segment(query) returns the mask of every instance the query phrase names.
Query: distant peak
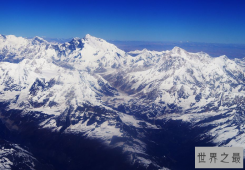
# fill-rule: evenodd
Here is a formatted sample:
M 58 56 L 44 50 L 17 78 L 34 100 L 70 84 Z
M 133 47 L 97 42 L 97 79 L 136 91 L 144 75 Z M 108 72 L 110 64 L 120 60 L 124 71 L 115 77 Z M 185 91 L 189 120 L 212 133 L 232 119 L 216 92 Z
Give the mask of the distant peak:
M 95 44 L 93 43 L 97 44 L 96 43 L 106 42 L 106 41 L 100 38 L 95 37 L 90 35 L 91 34 L 86 34 L 86 36 L 82 39 L 86 42 Z
M 171 51 L 174 53 L 180 54 L 182 52 L 187 52 L 185 50 L 179 47 L 175 46 Z
M 36 36 L 32 39 L 37 39 L 44 40 L 44 39 L 38 36 Z
M 218 57 L 226 61 L 226 60 L 230 59 L 225 55 L 221 55 L 223 56 Z
M 86 34 L 84 38 L 88 39 L 91 38 L 96 38 L 90 35 L 91 34 Z
M 93 40 L 94 41 L 95 40 L 100 41 L 104 40 L 103 39 L 92 36 L 90 34 L 86 34 L 84 38 L 86 40 Z
M 67 42 L 68 46 L 70 44 L 69 48 L 71 49 L 69 50 L 75 50 L 77 48 L 83 48 L 83 43 L 81 38 L 77 37 L 73 38 L 68 44 Z
M 181 48 L 177 46 L 176 46 L 171 50 L 175 51 L 176 50 L 180 50 Z
M 75 37 L 70 41 L 77 41 L 81 39 L 79 37 Z
M 40 43 L 47 42 L 47 41 L 40 37 L 36 36 L 32 39 L 32 41 L 36 41 Z

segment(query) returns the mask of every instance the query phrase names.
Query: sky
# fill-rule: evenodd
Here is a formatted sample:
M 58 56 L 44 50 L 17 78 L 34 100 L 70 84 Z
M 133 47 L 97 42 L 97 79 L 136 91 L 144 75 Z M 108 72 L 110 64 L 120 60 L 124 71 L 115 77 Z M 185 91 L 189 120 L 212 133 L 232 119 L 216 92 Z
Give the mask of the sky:
M 36 36 L 54 38 L 67 38 L 78 37 L 82 38 L 87 34 L 108 40 L 133 41 L 185 41 L 215 43 L 226 43 L 245 44 L 245 0 L 158 0 L 100 0 L 43 0 L 6 0 L 1 2 L 0 19 L 0 34 L 27 37 L 32 37 Z

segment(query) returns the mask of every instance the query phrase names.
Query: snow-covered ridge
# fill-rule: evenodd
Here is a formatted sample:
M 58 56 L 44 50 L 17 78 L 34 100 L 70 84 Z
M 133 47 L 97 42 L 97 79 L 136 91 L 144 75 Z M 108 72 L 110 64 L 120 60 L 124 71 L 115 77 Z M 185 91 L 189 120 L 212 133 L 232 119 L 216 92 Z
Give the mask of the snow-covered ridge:
M 44 58 L 50 61 L 54 61 L 57 63 L 62 63 L 71 64 L 76 67 L 82 69 L 86 69 L 88 66 L 90 70 L 94 70 L 99 69 L 100 71 L 107 68 L 117 68 L 131 62 L 132 58 L 127 54 L 123 51 L 119 49 L 114 45 L 107 42 L 105 40 L 94 37 L 88 34 L 83 39 L 75 38 L 68 42 L 61 44 L 56 44 L 50 43 L 43 39 L 39 37 L 35 37 L 32 39 L 27 39 L 20 37 L 16 37 L 12 35 L 6 36 L 1 36 L 0 41 L 0 51 L 1 61 L 14 62 L 18 62 L 24 59 L 31 59 Z
M 210 62 L 212 57 L 205 53 L 190 53 L 178 47 L 175 47 L 171 50 L 163 51 L 159 52 L 155 51 L 150 51 L 146 49 L 133 51 L 126 53 L 118 48 L 114 45 L 109 43 L 102 39 L 94 37 L 88 34 L 83 38 L 81 39 L 77 37 L 68 42 L 61 44 L 54 44 L 48 42 L 42 38 L 36 36 L 32 39 L 26 39 L 21 37 L 17 37 L 13 35 L 6 35 L 8 36 L 1 35 L 0 42 L 0 49 L 1 61 L 18 62 L 22 60 L 27 58 L 31 59 L 38 58 L 44 58 L 50 61 L 55 60 L 57 64 L 57 62 L 66 62 L 67 64 L 71 64 L 76 67 L 84 68 L 88 67 L 93 70 L 99 69 L 100 71 L 104 69 L 115 68 L 130 67 L 133 65 L 141 66 L 145 66 L 154 65 L 158 63 L 159 59 L 164 57 L 170 56 L 174 57 L 176 56 L 181 57 L 187 60 L 195 62 Z

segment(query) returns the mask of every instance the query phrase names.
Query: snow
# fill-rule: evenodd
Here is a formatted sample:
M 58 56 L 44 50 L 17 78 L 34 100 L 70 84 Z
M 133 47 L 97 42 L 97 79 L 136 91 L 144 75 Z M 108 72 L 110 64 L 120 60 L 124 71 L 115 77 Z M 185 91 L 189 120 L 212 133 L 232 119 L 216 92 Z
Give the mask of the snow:
M 96 127 L 97 124 L 95 123 L 91 125 L 88 126 L 87 123 L 90 120 L 88 120 L 84 122 L 82 121 L 81 120 L 78 124 L 72 125 L 68 128 L 67 128 L 66 132 L 69 133 L 82 133 L 86 136 L 90 138 L 94 138 L 101 139 L 107 144 L 110 144 L 111 140 L 113 136 L 122 136 L 122 132 L 120 132 L 120 129 L 115 127 L 115 125 L 110 125 L 108 120 L 103 123 L 98 127 Z
M 144 121 L 136 120 L 133 116 L 119 113 L 120 118 L 122 121 L 124 123 L 129 126 L 137 127 L 138 128 L 142 128 L 139 123 Z M 145 122 L 148 127 L 149 128 L 156 129 L 158 128 L 154 125 L 148 124 L 150 123 Z
M 8 158 L 4 157 L 0 152 L 1 159 L 0 157 L 0 169 L 3 170 L 9 170 L 7 169 L 11 170 L 12 169 L 11 166 L 13 165 L 13 161 L 12 163 Z
M 14 144 L 9 144 L 8 148 L 3 148 L 5 147 L 0 148 L 0 169 L 3 170 L 11 170 L 13 166 L 20 164 L 20 162 L 17 162 L 18 159 L 16 161 L 15 158 L 16 157 L 23 161 L 21 163 L 25 165 L 29 167 L 29 168 L 34 170 L 35 163 L 36 159 L 32 156 L 32 154 L 27 151 L 19 146 L 20 145 Z

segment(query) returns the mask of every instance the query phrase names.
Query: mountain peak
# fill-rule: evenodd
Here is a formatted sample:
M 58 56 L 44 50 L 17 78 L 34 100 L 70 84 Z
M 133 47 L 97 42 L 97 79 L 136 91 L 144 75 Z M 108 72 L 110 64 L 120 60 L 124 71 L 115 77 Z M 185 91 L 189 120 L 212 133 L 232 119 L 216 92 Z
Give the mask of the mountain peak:
M 82 38 L 81 40 L 79 37 L 76 37 L 74 38 L 68 43 L 72 46 L 68 47 L 71 49 L 69 50 L 75 50 L 77 48 L 83 48 Z
M 224 60 L 225 60 L 225 61 L 229 59 L 226 55 L 223 55 L 219 57 Z
M 84 38 L 87 39 L 94 38 L 96 38 L 90 35 L 90 34 L 86 34 Z
M 37 42 L 42 43 L 47 42 L 47 41 L 40 37 L 36 36 L 32 39 L 32 42 Z
M 79 40 L 81 38 L 77 37 L 75 37 L 71 40 Z
M 106 40 L 103 40 L 103 39 L 92 36 L 90 34 L 86 34 L 84 38 L 82 38 L 86 41 L 93 42 L 101 42 Z
M 173 53 L 180 54 L 184 52 L 187 52 L 185 50 L 179 47 L 176 46 L 171 50 Z
M 85 37 L 87 37 L 92 36 L 90 34 L 86 34 Z
M 183 50 L 183 49 L 177 46 L 175 46 L 172 50 L 172 51 Z
M 37 39 L 44 40 L 44 39 L 38 36 L 36 36 L 32 39 Z
M 74 43 L 79 41 L 80 39 L 80 41 L 82 40 L 78 37 L 74 37 L 69 43 Z
M 95 37 L 90 35 L 91 34 L 86 34 L 86 35 L 83 39 L 84 41 L 83 42 L 90 45 L 91 46 L 93 46 L 95 48 L 103 48 L 105 51 L 105 49 L 108 50 L 106 49 L 111 48 L 111 45 L 113 45 L 100 38 Z

